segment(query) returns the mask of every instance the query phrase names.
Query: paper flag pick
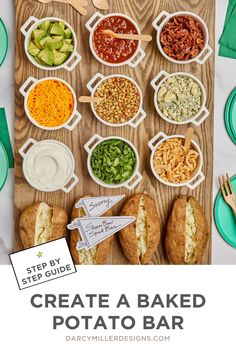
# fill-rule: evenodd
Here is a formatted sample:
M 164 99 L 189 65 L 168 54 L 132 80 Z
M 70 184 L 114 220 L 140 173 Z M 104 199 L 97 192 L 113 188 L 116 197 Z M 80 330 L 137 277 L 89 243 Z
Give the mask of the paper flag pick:
M 117 195 L 113 196 L 105 196 L 95 197 L 81 198 L 78 203 L 74 204 L 76 208 L 80 208 L 83 207 L 85 211 L 87 216 L 99 216 L 103 214 L 108 210 L 111 208 L 122 199 L 126 196 L 124 195 Z
M 79 250 L 83 248 L 88 250 L 112 235 L 130 224 L 135 221 L 135 217 L 129 216 L 118 216 L 116 217 L 85 217 L 74 220 L 71 224 L 67 226 L 69 230 L 78 228 L 82 239 L 82 241 L 78 242 L 76 248 Z

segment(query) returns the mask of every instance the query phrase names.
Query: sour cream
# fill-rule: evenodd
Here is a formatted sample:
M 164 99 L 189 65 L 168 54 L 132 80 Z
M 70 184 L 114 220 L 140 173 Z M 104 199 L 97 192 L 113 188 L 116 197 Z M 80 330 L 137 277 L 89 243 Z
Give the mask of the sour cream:
M 64 186 L 70 179 L 74 171 L 74 159 L 72 154 L 70 150 L 63 144 L 59 142 L 52 140 L 43 140 L 45 141 L 38 142 L 31 146 L 26 155 L 23 164 L 23 169 L 25 177 L 30 184 L 35 188 L 39 190 L 46 191 L 54 191 L 59 189 Z

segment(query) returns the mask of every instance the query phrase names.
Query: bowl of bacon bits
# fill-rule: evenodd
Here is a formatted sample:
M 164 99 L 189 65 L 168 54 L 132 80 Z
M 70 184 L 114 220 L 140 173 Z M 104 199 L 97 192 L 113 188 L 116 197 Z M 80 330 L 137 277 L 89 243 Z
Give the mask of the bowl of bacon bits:
M 163 56 L 170 61 L 179 64 L 189 63 L 194 61 L 200 64 L 204 64 L 207 59 L 209 58 L 213 51 L 209 45 L 209 34 L 208 29 L 204 21 L 200 17 L 193 13 L 189 12 L 178 12 L 171 14 L 163 10 L 153 22 L 153 26 L 157 31 L 157 44 L 160 51 Z
M 136 67 L 144 57 L 145 53 L 141 47 L 141 41 L 115 38 L 104 32 L 108 30 L 121 34 L 141 34 L 139 27 L 132 18 L 124 14 L 118 13 L 112 13 L 107 15 L 103 15 L 97 12 L 87 21 L 85 26 L 90 32 L 90 37 L 89 42 L 92 53 L 96 59 L 105 65 L 112 66 L 121 66 L 126 64 L 132 67 Z

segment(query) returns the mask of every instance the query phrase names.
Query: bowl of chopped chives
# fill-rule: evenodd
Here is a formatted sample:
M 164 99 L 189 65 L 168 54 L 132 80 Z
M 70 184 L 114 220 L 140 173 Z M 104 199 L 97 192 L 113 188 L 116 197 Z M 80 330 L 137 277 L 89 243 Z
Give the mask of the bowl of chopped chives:
M 30 76 L 21 87 L 20 92 L 24 97 L 24 108 L 27 116 L 32 123 L 38 127 L 45 130 L 57 130 L 63 128 L 70 130 L 73 130 L 82 118 L 81 114 L 77 110 L 77 104 L 76 95 L 72 87 L 65 81 L 61 79 L 53 77 L 48 77 L 38 80 Z
M 134 189 L 142 179 L 142 176 L 139 171 L 139 155 L 134 145 L 126 139 L 122 138 L 118 136 L 114 136 L 103 138 L 100 135 L 96 134 L 84 145 L 84 147 L 88 154 L 87 165 L 88 171 L 92 179 L 101 186 L 108 188 L 117 188 L 124 187 L 130 190 Z

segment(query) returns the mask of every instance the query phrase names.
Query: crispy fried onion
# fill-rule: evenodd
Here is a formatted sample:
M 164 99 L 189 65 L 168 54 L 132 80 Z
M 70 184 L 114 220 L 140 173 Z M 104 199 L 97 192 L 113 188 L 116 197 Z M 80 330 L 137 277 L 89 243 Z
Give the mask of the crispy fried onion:
M 191 146 L 188 151 L 184 146 L 184 139 L 180 138 L 172 138 L 160 144 L 156 150 L 154 156 L 154 167 L 159 176 L 164 180 L 173 183 L 182 183 L 187 181 L 192 178 L 194 173 L 198 166 L 199 155 L 197 151 Z

